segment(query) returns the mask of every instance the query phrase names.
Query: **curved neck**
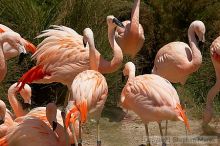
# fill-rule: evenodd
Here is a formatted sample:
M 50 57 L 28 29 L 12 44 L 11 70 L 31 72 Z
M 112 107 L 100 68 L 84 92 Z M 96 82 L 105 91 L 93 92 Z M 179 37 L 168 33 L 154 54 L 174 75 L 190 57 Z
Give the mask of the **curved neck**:
M 4 78 L 6 74 L 7 68 L 7 67 L 4 55 L 3 50 L 3 44 L 4 42 L 3 37 L 3 33 L 0 33 L 0 83 Z
M 111 61 L 110 62 L 105 60 L 104 59 L 100 57 L 99 71 L 102 73 L 111 73 L 117 71 L 120 67 L 122 63 L 123 59 L 123 56 L 122 51 L 118 44 L 116 43 L 115 38 L 115 27 L 110 27 L 109 25 L 108 30 L 108 36 L 109 42 L 113 50 L 113 55 L 114 55 Z
M 19 101 L 17 100 L 15 90 L 13 91 L 14 90 L 9 90 L 8 93 L 8 99 L 11 106 L 17 118 L 18 117 L 26 115 L 26 113 L 23 109 Z
M 192 51 L 192 62 L 191 60 L 192 65 L 196 66 L 195 67 L 201 64 L 202 60 L 201 52 L 200 51 L 198 47 L 198 43 L 195 36 L 194 26 L 192 25 L 191 25 L 188 30 L 188 34 L 189 44 Z
M 129 69 L 128 80 L 129 80 L 135 77 L 135 68 L 136 67 L 133 66 L 129 67 Z
M 140 4 L 140 0 L 134 0 L 134 3 L 131 14 L 131 25 L 130 30 L 131 32 L 135 32 L 139 33 L 139 18 Z
M 90 38 L 89 40 L 88 38 L 89 50 L 89 57 L 90 65 L 90 69 L 97 71 L 98 71 L 98 64 L 97 57 L 100 56 L 100 53 L 96 50 L 94 40 L 94 38 Z

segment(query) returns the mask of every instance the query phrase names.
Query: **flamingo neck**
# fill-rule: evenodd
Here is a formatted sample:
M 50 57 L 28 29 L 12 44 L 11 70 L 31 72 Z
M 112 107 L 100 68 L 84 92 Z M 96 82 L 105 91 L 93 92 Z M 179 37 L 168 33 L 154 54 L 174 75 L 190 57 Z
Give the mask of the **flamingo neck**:
M 96 50 L 95 46 L 94 39 L 92 36 L 89 40 L 88 38 L 89 50 L 89 54 L 90 68 L 92 70 L 98 71 L 98 62 L 97 59 L 99 55 L 100 57 L 100 53 Z
M 130 30 L 131 32 L 135 32 L 135 33 L 139 34 L 139 15 L 140 11 L 139 13 L 140 9 L 140 0 L 135 0 L 134 3 L 131 14 L 131 25 Z
M 135 67 L 134 66 L 130 66 L 129 68 L 128 79 L 129 80 L 134 78 L 135 76 Z
M 3 33 L 0 33 L 0 83 L 4 78 L 5 76 L 7 71 L 7 67 L 4 55 L 3 50 L 3 46 L 4 42 L 3 37 Z
M 193 66 L 197 68 L 199 64 L 200 65 L 202 61 L 202 56 L 200 51 L 198 47 L 198 43 L 195 36 L 194 25 L 193 23 L 192 26 L 191 24 L 188 30 L 188 34 L 189 44 L 192 51 L 192 62 L 191 62 Z
M 113 27 L 109 26 L 108 29 L 108 36 L 109 42 L 113 50 L 113 57 L 111 61 L 110 62 L 105 60 L 101 58 L 100 64 L 99 67 L 99 71 L 102 73 L 112 73 L 116 71 L 120 68 L 121 65 L 123 60 L 123 56 L 121 48 L 119 46 L 115 40 L 115 27 Z
M 23 109 L 20 103 L 17 99 L 16 97 L 16 93 L 15 89 L 9 89 L 8 94 L 8 99 L 11 106 L 17 118 L 18 117 L 26 115 L 26 113 Z
M 53 131 L 57 134 L 58 138 L 60 144 L 65 145 L 66 141 L 65 136 L 65 132 L 63 127 L 59 124 L 57 124 L 57 127 L 55 131 Z

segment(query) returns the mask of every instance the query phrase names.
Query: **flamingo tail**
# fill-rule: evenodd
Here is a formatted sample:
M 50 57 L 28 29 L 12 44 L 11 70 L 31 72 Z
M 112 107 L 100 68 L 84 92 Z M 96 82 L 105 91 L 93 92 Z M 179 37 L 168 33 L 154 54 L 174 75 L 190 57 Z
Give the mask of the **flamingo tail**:
M 78 116 L 77 116 L 79 111 L 77 107 L 74 105 L 72 109 L 68 112 L 65 119 L 65 123 L 66 127 L 68 127 L 70 123 L 71 121 L 71 123 L 75 123 L 76 119 L 77 121 Z
M 79 109 L 81 118 L 81 122 L 84 123 L 86 122 L 87 118 L 87 114 L 88 110 L 87 105 L 87 100 L 85 99 L 83 99 L 80 104 L 77 105 L 77 106 Z
M 18 81 L 17 86 L 21 83 L 21 85 L 18 91 L 19 92 L 20 92 L 22 88 L 23 88 L 26 83 L 32 83 L 33 81 L 42 79 L 47 75 L 49 75 L 43 71 L 43 67 L 41 66 L 36 66 L 32 68 L 24 74 L 23 75 Z
M 187 118 L 184 111 L 179 103 L 178 105 L 177 103 L 176 108 L 179 112 L 180 114 L 180 115 L 182 118 L 188 130 L 190 131 L 190 126 Z

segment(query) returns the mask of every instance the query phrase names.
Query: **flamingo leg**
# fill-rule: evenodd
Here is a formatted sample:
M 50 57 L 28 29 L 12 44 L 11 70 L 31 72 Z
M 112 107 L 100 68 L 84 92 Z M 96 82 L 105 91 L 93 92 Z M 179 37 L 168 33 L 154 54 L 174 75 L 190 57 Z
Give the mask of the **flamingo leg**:
M 73 123 L 70 123 L 70 128 L 73 135 L 75 145 L 77 146 L 78 144 L 77 138 L 75 132 L 74 126 Z
M 151 146 L 150 141 L 148 128 L 148 124 L 145 124 L 145 128 L 147 139 L 147 146 Z
M 101 146 L 100 132 L 100 129 L 99 120 L 97 120 L 97 146 Z
M 67 128 L 65 123 L 65 119 L 66 115 L 65 109 L 64 108 L 61 112 L 61 116 L 63 121 L 64 129 L 65 136 L 66 142 L 66 146 L 69 146 L 69 137 L 67 132 Z
M 165 132 L 165 136 L 167 136 L 167 130 L 168 124 L 168 120 L 166 120 L 166 125 Z
M 213 105 L 214 97 L 216 96 L 220 89 L 220 81 L 217 81 L 215 85 L 212 87 L 208 93 L 207 97 L 206 106 L 203 117 L 203 125 L 208 125 L 208 124 L 211 120 L 213 116 Z
M 161 134 L 162 146 L 166 146 L 166 144 L 163 134 L 161 124 L 161 122 L 158 123 L 159 127 L 160 133 Z
M 82 136 L 81 129 L 82 125 L 81 124 L 81 120 L 79 120 L 79 139 L 78 146 L 82 146 Z

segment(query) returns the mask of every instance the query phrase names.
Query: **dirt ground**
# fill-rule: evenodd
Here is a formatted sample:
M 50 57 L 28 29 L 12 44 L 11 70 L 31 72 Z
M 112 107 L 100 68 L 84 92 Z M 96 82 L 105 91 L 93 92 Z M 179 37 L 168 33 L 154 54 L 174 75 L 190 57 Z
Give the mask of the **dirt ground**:
M 146 139 L 145 130 L 144 126 L 138 116 L 133 113 L 129 111 L 129 112 L 125 119 L 125 113 L 119 108 L 110 108 L 105 110 L 101 119 L 100 124 L 100 129 L 102 144 L 102 146 L 142 146 L 146 144 Z M 169 121 L 168 125 L 167 146 L 220 146 L 220 122 L 216 121 L 211 123 L 212 131 L 208 128 L 209 134 L 203 132 L 201 125 L 202 120 L 198 120 L 189 118 L 190 125 L 191 131 L 188 135 L 188 142 L 186 141 L 185 132 L 185 127 L 182 121 Z M 93 122 L 88 122 L 83 128 L 83 146 L 96 146 L 96 124 Z M 157 123 L 149 123 L 149 130 L 151 141 L 151 146 L 161 146 L 160 135 L 159 129 Z M 165 122 L 162 123 L 163 131 L 165 131 Z

